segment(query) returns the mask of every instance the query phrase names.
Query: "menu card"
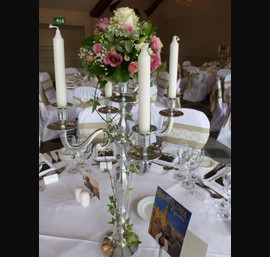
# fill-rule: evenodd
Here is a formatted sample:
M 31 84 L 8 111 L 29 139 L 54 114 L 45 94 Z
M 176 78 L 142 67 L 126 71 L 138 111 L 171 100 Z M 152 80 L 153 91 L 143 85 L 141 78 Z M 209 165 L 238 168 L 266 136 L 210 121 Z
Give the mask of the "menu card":
M 157 189 L 151 217 L 148 231 L 150 234 L 162 248 L 165 251 L 172 257 L 179 257 L 180 255 L 186 233 L 191 216 L 191 212 L 183 206 L 167 193 L 159 187 Z
M 98 181 L 91 175 L 83 170 L 82 173 L 84 184 L 90 191 L 91 192 L 100 200 L 99 185 Z

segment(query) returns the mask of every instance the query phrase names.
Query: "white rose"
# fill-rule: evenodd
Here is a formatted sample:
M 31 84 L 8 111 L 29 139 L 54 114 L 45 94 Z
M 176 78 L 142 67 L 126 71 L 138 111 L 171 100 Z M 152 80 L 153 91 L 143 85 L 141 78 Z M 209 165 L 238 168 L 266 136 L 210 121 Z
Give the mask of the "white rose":
M 118 23 L 122 25 L 125 24 L 131 25 L 134 29 L 137 28 L 137 24 L 139 19 L 139 17 L 137 17 L 133 9 L 132 9 L 128 7 L 122 7 L 120 8 L 119 8 L 115 11 L 114 12 L 115 16 L 117 17 Z

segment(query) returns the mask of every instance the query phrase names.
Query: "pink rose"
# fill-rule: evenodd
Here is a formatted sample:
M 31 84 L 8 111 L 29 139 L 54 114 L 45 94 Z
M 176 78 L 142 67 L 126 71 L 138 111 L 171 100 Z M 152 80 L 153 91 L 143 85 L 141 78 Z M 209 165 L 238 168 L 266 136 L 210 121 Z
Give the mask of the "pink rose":
M 151 68 L 154 72 L 161 64 L 161 59 L 159 54 L 152 54 L 151 57 Z
M 132 34 L 133 30 L 133 27 L 132 26 L 127 24 L 123 24 L 122 27 L 123 29 L 127 30 L 129 35 Z
M 128 67 L 128 71 L 132 74 L 138 71 L 138 62 L 131 62 Z
M 93 45 L 93 50 L 96 55 L 98 53 L 101 52 L 102 48 L 100 44 L 97 43 Z
M 163 45 L 159 37 L 154 36 L 152 37 L 151 37 L 150 41 L 151 45 L 150 46 L 152 50 L 157 51 L 161 51 L 161 49 L 163 46 Z
M 99 21 L 95 26 L 96 29 L 100 32 L 104 32 L 106 27 L 109 25 L 109 21 L 108 18 L 105 17 L 105 18 L 99 20 Z
M 89 55 L 86 57 L 86 61 L 89 62 L 94 60 L 94 56 L 93 55 Z
M 123 57 L 119 54 L 115 52 L 111 52 L 109 53 L 104 55 L 103 60 L 103 61 L 106 65 L 110 65 L 112 67 L 116 67 L 120 65 L 122 63 Z

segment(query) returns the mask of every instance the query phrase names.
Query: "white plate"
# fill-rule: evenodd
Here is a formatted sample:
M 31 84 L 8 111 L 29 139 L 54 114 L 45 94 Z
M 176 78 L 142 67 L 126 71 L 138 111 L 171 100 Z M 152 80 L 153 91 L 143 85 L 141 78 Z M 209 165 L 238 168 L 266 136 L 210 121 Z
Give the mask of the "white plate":
M 212 158 L 205 156 L 203 161 L 199 164 L 199 166 L 204 167 L 213 167 L 215 164 L 215 162 Z
M 140 217 L 148 222 L 150 222 L 151 217 L 152 213 L 153 206 L 154 204 L 155 196 L 148 196 L 150 197 L 146 197 L 139 201 L 138 205 L 137 206 L 137 211 Z

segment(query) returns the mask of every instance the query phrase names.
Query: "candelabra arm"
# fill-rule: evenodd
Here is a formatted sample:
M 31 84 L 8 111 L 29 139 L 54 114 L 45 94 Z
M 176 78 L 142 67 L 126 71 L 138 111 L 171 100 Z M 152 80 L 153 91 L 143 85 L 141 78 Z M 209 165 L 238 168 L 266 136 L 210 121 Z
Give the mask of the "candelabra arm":
M 156 131 L 156 136 L 161 137 L 167 136 L 170 132 L 173 126 L 174 122 L 174 118 L 175 117 L 171 116 L 168 118 L 168 122 L 165 129 L 164 130 L 160 132 Z
M 91 143 L 95 137 L 102 133 L 109 133 L 102 128 L 100 128 L 96 130 L 85 139 L 82 143 L 75 146 L 68 143 L 67 138 L 67 130 L 61 130 L 60 133 L 60 138 L 62 143 L 66 149 L 72 151 L 72 152 L 76 152 L 84 148 L 90 144 L 92 144 Z M 105 150 L 108 145 L 110 144 L 110 140 L 108 138 L 108 141 L 103 145 L 99 143 L 97 144 L 97 148 L 100 150 Z

